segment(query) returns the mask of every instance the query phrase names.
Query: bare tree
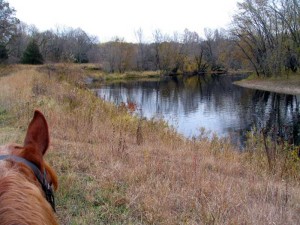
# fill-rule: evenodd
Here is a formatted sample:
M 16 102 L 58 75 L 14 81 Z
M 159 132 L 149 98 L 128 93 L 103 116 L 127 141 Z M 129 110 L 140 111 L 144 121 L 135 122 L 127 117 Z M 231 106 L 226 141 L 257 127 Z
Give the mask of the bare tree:
M 262 74 L 267 76 L 275 74 L 281 74 L 284 67 L 288 65 L 292 70 L 296 70 L 297 62 L 299 55 L 298 51 L 300 42 L 299 27 L 300 12 L 299 1 L 295 0 L 280 0 L 268 1 L 246 0 L 238 4 L 239 11 L 234 17 L 233 28 L 231 31 L 236 40 L 237 45 L 239 46 L 251 63 L 257 74 L 258 75 Z
M 160 48 L 160 46 L 164 39 L 162 33 L 158 28 L 157 30 L 155 30 L 153 34 L 154 41 L 153 45 L 154 44 L 155 57 L 155 61 L 156 69 L 162 70 L 161 65 Z
M 146 50 L 146 46 L 144 42 L 144 38 L 143 31 L 140 27 L 135 33 L 135 35 L 137 39 L 138 46 L 137 55 L 136 60 L 137 58 L 137 66 L 138 70 L 146 70 L 146 54 L 145 56 Z
M 200 74 L 205 73 L 208 67 L 208 65 L 205 59 L 204 58 L 204 49 L 202 46 L 203 41 L 204 40 L 199 37 L 198 33 L 189 31 L 188 29 L 185 29 L 183 36 L 183 41 L 184 55 L 186 56 L 185 61 L 185 73 L 189 73 L 191 72 L 194 74 Z
M 0 25 L 1 23 L 0 30 L 0 43 L 3 44 L 7 44 L 7 43 L 12 37 L 15 33 L 16 29 L 16 26 L 19 22 L 19 20 L 14 16 L 16 11 L 15 10 L 15 9 L 10 7 L 9 3 L 4 1 L 5 0 L 0 0 Z

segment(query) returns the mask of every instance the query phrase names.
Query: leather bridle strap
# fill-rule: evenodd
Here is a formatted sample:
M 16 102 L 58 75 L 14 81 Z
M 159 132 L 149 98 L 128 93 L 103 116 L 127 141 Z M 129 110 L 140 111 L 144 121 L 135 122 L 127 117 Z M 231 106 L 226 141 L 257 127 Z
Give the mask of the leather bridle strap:
M 22 163 L 26 165 L 31 168 L 31 169 L 34 173 L 37 179 L 41 185 L 44 192 L 47 200 L 50 204 L 55 212 L 56 212 L 55 207 L 55 201 L 53 192 L 52 187 L 48 182 L 46 178 L 46 173 L 45 169 L 43 175 L 42 173 L 38 167 L 33 163 L 21 157 L 20 157 L 13 155 L 0 155 L 0 160 L 10 160 L 15 162 Z

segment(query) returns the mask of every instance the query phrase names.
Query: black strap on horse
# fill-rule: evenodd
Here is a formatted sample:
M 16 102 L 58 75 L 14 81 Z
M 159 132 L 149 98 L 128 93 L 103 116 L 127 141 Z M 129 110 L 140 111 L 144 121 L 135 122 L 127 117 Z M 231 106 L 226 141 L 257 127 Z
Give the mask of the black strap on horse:
M 47 174 L 45 169 L 43 173 L 42 173 L 38 167 L 33 163 L 21 157 L 20 157 L 13 155 L 0 155 L 0 160 L 10 160 L 14 162 L 22 163 L 26 165 L 31 168 L 40 184 L 45 194 L 46 199 L 50 204 L 55 212 L 56 212 L 55 207 L 55 202 L 54 195 L 52 187 L 48 182 L 46 178 Z

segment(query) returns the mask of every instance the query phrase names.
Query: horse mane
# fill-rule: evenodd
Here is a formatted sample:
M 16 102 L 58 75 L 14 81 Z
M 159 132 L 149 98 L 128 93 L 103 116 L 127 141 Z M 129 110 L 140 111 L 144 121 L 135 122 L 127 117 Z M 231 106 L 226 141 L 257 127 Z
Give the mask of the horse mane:
M 45 194 L 40 184 L 31 168 L 22 163 L 9 160 L 2 160 L 0 163 L 0 225 L 57 225 L 58 223 L 52 207 L 45 197 Z M 35 111 L 34 117 L 29 125 L 24 143 L 24 146 L 10 145 L 0 147 L 0 154 L 9 154 L 24 158 L 34 164 L 42 171 L 46 171 L 48 183 L 53 185 L 54 189 L 57 189 L 58 183 L 57 177 L 54 171 L 43 159 L 43 157 L 47 150 L 49 145 L 49 137 L 48 126 L 43 114 L 38 111 Z

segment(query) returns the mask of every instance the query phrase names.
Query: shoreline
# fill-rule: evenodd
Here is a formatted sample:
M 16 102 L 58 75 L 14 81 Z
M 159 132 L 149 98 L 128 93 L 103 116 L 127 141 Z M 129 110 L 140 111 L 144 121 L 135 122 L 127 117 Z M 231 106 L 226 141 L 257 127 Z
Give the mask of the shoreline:
M 255 89 L 263 91 L 275 92 L 281 94 L 296 95 L 300 95 L 300 80 L 298 79 L 275 80 L 260 80 L 254 79 L 256 80 L 243 80 L 234 82 L 235 85 L 251 89 Z

